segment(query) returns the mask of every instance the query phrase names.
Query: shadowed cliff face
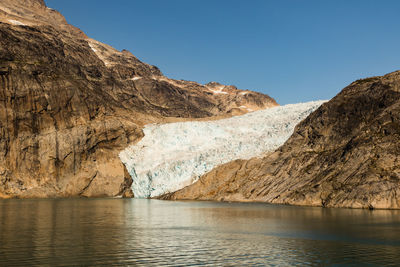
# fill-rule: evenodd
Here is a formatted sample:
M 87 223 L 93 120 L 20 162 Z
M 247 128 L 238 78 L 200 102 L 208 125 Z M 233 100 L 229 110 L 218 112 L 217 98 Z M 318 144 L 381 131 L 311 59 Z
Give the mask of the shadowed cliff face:
M 129 144 L 135 142 L 143 136 L 142 127 L 147 123 L 200 118 L 224 117 L 278 105 L 273 99 L 265 95 L 249 91 L 239 90 L 232 86 L 219 85 L 217 92 L 211 84 L 206 86 L 193 82 L 173 80 L 163 76 L 158 68 L 142 62 L 128 51 L 119 51 L 87 37 L 78 29 L 68 24 L 58 12 L 48 8 L 40 0 L 5 0 L 0 3 L 0 197 L 119 196 L 129 194 L 132 181 L 118 157 L 118 153 Z
M 190 199 L 240 201 L 257 201 L 275 203 L 332 207 L 375 208 L 400 208 L 400 71 L 383 76 L 359 80 L 351 84 L 330 101 L 324 104 L 298 125 L 289 140 L 279 149 L 263 158 L 254 158 L 248 161 L 238 160 L 218 167 L 202 177 L 198 182 L 179 191 L 162 197 L 166 199 Z

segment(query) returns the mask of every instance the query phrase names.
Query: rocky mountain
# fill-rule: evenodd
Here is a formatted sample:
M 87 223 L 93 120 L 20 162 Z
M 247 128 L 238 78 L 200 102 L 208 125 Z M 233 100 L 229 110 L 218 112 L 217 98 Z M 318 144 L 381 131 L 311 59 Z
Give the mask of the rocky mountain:
M 256 201 L 273 203 L 330 207 L 379 208 L 400 209 L 400 71 L 380 77 L 374 77 L 356 81 L 345 88 L 335 97 L 312 113 L 296 127 L 293 134 L 283 146 L 262 158 L 255 158 L 248 160 L 237 160 L 218 167 L 200 178 L 198 182 L 174 193 L 162 196 L 163 199 L 191 199 L 233 201 Z
M 130 195 L 132 179 L 118 157 L 118 153 L 129 145 L 138 141 L 143 135 L 142 128 L 147 123 L 191 120 L 206 118 L 227 117 L 278 105 L 273 99 L 266 95 L 216 83 L 204 85 L 194 82 L 170 79 L 164 76 L 158 68 L 142 62 L 127 50 L 119 51 L 107 45 L 87 37 L 81 30 L 68 24 L 60 13 L 47 7 L 43 0 L 1 0 L 0 8 L 0 197 L 19 197 L 112 196 Z

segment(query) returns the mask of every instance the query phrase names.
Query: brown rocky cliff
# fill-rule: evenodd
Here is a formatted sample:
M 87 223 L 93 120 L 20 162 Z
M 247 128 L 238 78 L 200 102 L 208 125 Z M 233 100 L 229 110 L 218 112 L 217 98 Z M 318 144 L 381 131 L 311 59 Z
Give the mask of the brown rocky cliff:
M 111 47 L 86 37 L 80 30 L 68 24 L 58 12 L 43 5 L 43 1 L 25 0 L 5 0 L 0 2 L 0 197 L 27 197 L 114 196 L 129 195 L 131 180 L 118 156 L 119 151 L 142 137 L 143 124 L 182 118 L 186 119 L 209 118 L 248 112 L 246 108 L 239 107 L 248 105 L 260 109 L 276 105 L 276 101 L 265 95 L 236 89 L 224 94 L 216 94 L 198 83 L 168 79 L 155 67 L 142 62 L 127 51 L 119 52 Z
M 237 201 L 257 201 L 273 203 L 333 207 L 370 208 L 383 208 L 400 209 L 400 71 L 383 76 L 364 79 L 352 83 L 330 101 L 324 104 L 298 125 L 289 140 L 279 149 L 263 158 L 255 158 L 247 161 L 239 160 L 218 167 L 202 177 L 194 184 L 176 192 L 162 197 L 164 199 L 191 199 Z

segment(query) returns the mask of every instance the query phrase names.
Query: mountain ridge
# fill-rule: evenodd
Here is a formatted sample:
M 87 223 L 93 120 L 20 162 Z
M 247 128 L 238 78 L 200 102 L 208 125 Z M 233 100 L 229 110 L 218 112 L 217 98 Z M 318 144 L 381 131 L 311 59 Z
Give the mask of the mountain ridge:
M 0 191 L 0 197 L 65 197 L 78 196 L 91 197 L 130 196 L 132 179 L 118 157 L 118 152 L 143 137 L 142 127 L 146 124 L 182 120 L 211 119 L 247 113 L 249 109 L 256 110 L 276 106 L 275 100 L 264 94 L 227 87 L 215 92 L 201 84 L 170 79 L 164 76 L 158 68 L 142 62 L 128 51 L 120 51 L 88 37 L 79 29 L 69 24 L 59 12 L 43 5 L 44 1 L 22 0 L 5 0 L 0 3 Z

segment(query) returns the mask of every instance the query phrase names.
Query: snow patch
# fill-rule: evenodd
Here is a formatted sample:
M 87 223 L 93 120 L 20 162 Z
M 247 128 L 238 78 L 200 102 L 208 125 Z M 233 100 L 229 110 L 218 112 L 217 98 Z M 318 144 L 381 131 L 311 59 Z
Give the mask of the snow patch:
M 112 65 L 112 63 L 106 60 L 106 55 L 101 53 L 98 49 L 99 46 L 101 48 L 100 44 L 97 44 L 95 40 L 90 39 L 89 38 L 88 43 L 91 49 L 97 56 L 105 65 L 106 66 Z
M 167 78 L 163 76 L 154 76 L 153 74 L 152 79 L 160 81 L 164 81 L 169 83 L 177 87 L 181 88 L 185 88 L 186 86 L 184 84 L 180 84 L 174 80 Z
M 135 81 L 136 80 L 142 79 L 142 77 L 138 76 L 134 77 L 129 80 Z
M 246 106 L 241 106 L 238 108 L 245 109 L 250 112 L 254 110 Z
M 284 143 L 291 135 L 296 125 L 326 101 L 315 101 L 306 103 L 294 104 L 275 107 L 222 120 L 201 122 L 184 122 L 164 124 L 148 124 L 144 129 L 145 136 L 136 144 L 131 146 L 120 152 L 119 156 L 133 179 L 132 187 L 135 197 L 142 198 L 153 197 L 178 190 L 197 181 L 200 176 L 208 172 L 217 166 L 236 159 L 247 159 L 260 156 L 269 151 L 273 151 Z
M 226 87 L 223 85 L 217 88 L 209 88 L 208 86 L 208 89 L 212 92 L 214 93 L 212 94 L 228 94 L 227 92 L 221 91 Z
M 89 42 L 89 45 L 93 52 L 94 51 L 96 53 L 97 53 L 97 49 Z
M 250 92 L 243 91 L 245 92 L 241 92 L 240 95 L 246 95 Z
M 24 26 L 25 26 L 27 25 L 19 21 L 10 19 L 8 20 L 11 24 L 15 25 Z

